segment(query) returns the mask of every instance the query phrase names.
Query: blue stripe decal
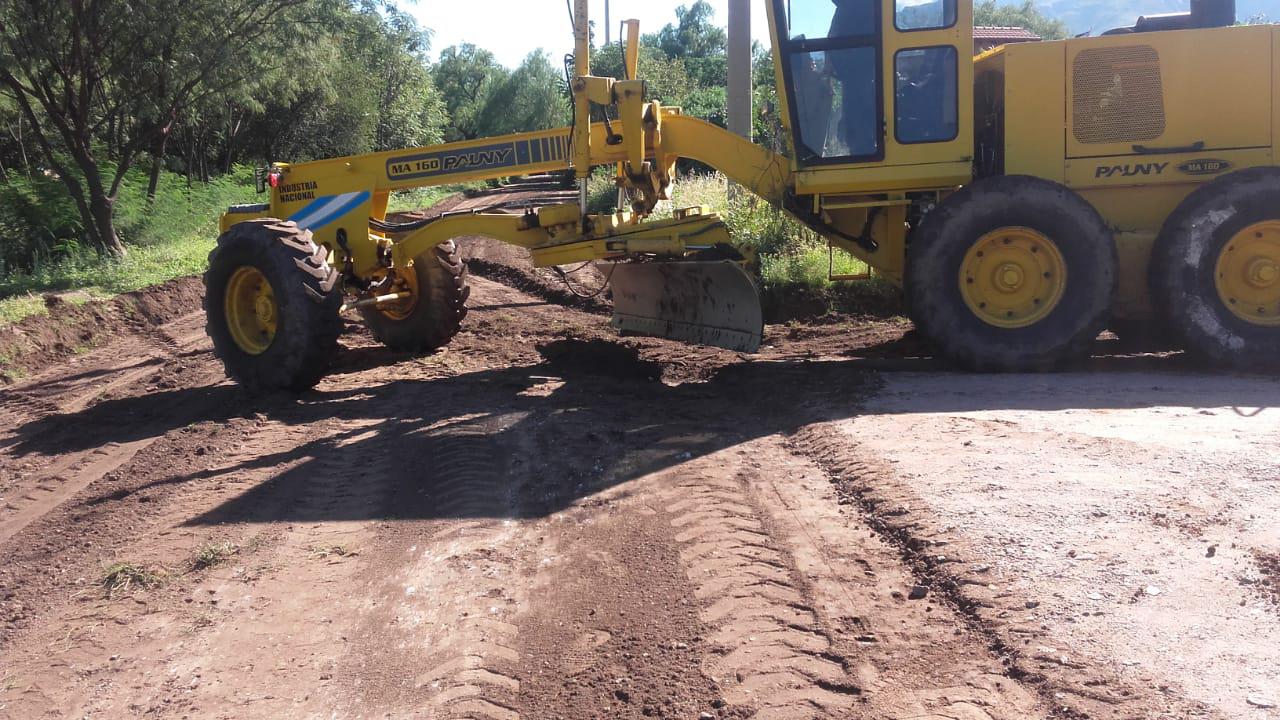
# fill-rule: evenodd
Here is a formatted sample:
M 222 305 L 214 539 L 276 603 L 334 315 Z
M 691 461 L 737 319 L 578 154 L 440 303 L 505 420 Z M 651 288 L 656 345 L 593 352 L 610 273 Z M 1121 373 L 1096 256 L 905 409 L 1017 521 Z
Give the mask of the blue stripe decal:
M 353 198 L 344 204 L 320 217 L 306 223 L 303 229 L 317 230 L 324 227 L 341 218 L 369 200 L 371 194 L 368 191 L 355 194 Z
M 308 214 L 321 206 L 333 198 L 335 196 L 323 196 L 318 198 L 294 213 L 286 220 L 295 220 Z

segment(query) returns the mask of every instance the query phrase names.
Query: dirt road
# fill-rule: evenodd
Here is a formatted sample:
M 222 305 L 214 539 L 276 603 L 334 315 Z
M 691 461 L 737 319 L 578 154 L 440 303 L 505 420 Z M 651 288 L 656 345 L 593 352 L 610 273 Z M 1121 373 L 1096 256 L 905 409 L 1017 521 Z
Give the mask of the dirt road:
M 303 397 L 251 400 L 225 380 L 205 341 L 198 304 L 165 321 L 124 326 L 111 340 L 0 389 L 0 717 L 766 718 L 1277 718 L 1280 617 L 1277 439 L 1275 379 L 1196 374 L 1177 357 L 1100 357 L 1096 374 L 980 378 L 949 373 L 926 358 L 901 321 L 868 319 L 771 327 L 758 357 L 611 335 L 596 306 L 566 303 L 546 278 L 483 243 L 468 249 L 488 278 L 476 276 L 465 330 L 446 351 L 419 359 L 386 353 L 353 323 L 336 372 Z M 184 281 L 174 295 L 188 298 L 199 282 Z

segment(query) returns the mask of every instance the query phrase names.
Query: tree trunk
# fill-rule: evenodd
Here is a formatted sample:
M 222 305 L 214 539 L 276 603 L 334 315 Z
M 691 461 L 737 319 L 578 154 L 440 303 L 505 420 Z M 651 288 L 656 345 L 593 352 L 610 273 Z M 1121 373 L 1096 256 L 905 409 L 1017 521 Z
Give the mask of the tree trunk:
M 184 147 L 185 155 L 185 165 L 186 185 L 189 190 L 192 186 L 192 175 L 194 168 L 194 143 L 190 138 L 190 131 L 188 130 L 187 134 L 188 140 Z
M 152 163 L 148 182 L 147 193 L 147 200 L 148 206 L 154 203 L 157 193 L 160 176 L 165 155 L 168 137 L 168 133 L 164 132 L 158 138 L 152 150 Z
M 114 204 L 114 199 L 105 194 L 100 188 L 91 187 L 90 194 L 90 206 L 94 219 L 98 245 L 115 257 L 123 257 L 128 253 L 115 231 L 113 214 Z
M 88 199 L 87 208 L 83 200 L 79 202 L 82 218 L 85 222 L 85 230 L 91 242 L 99 248 L 116 257 L 124 257 L 127 253 L 114 228 L 113 212 L 115 199 L 114 194 L 108 192 L 104 185 L 99 166 L 93 156 L 83 150 L 83 146 L 78 146 L 70 149 L 71 156 L 80 170 L 88 190 Z M 130 159 L 123 158 L 119 161 L 126 167 Z

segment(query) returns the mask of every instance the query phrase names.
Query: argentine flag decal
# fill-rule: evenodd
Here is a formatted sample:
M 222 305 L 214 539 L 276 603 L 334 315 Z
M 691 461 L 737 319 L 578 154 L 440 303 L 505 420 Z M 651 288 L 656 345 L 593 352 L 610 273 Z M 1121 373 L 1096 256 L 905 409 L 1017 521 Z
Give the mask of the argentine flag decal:
M 370 196 L 368 191 L 347 193 L 334 196 L 325 196 L 315 200 L 291 216 L 287 219 L 296 222 L 300 228 L 305 229 L 316 230 L 324 227 L 366 202 Z

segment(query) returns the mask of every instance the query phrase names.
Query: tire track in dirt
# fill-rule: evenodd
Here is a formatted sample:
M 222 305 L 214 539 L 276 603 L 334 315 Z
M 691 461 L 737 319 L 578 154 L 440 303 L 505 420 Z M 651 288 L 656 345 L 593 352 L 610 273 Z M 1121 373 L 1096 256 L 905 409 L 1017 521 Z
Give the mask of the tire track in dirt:
M 496 720 L 516 720 L 519 716 L 512 706 L 520 688 L 517 672 L 521 659 L 518 649 L 518 626 L 509 620 L 522 609 L 502 582 L 495 582 L 512 572 L 509 559 L 483 545 L 496 528 L 494 519 L 514 517 L 516 501 L 501 454 L 490 438 L 502 432 L 504 423 L 481 419 L 452 425 L 428 434 L 424 452 L 434 465 L 447 470 L 447 476 L 424 496 L 442 517 L 475 518 L 438 531 L 430 539 L 447 547 L 452 563 L 483 569 L 479 574 L 487 580 L 474 593 L 495 603 L 478 616 L 462 609 L 455 633 L 439 646 L 445 651 L 439 662 L 414 680 L 417 687 L 428 692 L 429 706 L 435 708 L 441 718 L 486 717 Z
M 190 313 L 170 322 L 92 352 L 75 365 L 76 374 L 64 380 L 66 368 L 57 368 L 9 390 L 0 406 L 10 416 L 9 437 L 0 444 L 0 451 L 10 448 L 17 440 L 15 433 L 25 423 L 51 416 L 78 414 L 106 396 L 134 386 L 171 370 L 167 365 L 178 360 L 203 342 L 203 313 Z M 155 436 L 123 442 L 109 442 L 99 447 L 62 455 L 47 466 L 33 472 L 0 473 L 4 496 L 0 512 L 0 543 L 5 542 L 33 522 L 106 475 L 120 468 L 162 436 Z M 131 355 L 128 350 L 140 340 L 151 344 L 151 350 Z
M 971 631 L 980 636 L 1004 664 L 1004 676 L 1037 693 L 1054 718 L 1162 719 L 1172 717 L 1218 718 L 1214 712 L 1202 704 L 1186 700 L 1157 678 L 1122 679 L 1103 669 L 1055 654 L 1023 651 L 1041 632 L 1018 619 L 1029 607 L 1015 598 L 990 592 L 986 565 L 969 560 L 927 513 L 927 508 L 883 460 L 865 455 L 842 431 L 828 424 L 814 424 L 795 434 L 788 442 L 793 453 L 823 468 L 844 503 L 855 506 L 869 528 L 897 551 L 915 582 L 940 598 L 960 616 Z
M 730 477 L 700 470 L 680 478 L 666 495 L 675 541 L 683 546 L 681 557 L 696 597 L 705 604 L 699 617 L 713 629 L 710 640 L 717 648 L 704 664 L 704 672 L 720 684 L 728 704 L 753 708 L 749 718 L 834 717 L 850 711 L 861 691 L 848 677 L 841 658 L 831 652 L 832 644 L 814 613 L 791 557 L 770 533 L 744 484 L 747 476 L 739 470 Z
M 136 604 L 104 598 L 87 609 L 70 605 L 47 619 L 45 625 L 101 628 L 77 640 L 74 665 L 53 664 L 67 691 L 75 688 L 77 710 L 111 717 L 201 715 L 201 708 L 234 706 L 253 717 L 324 715 L 334 705 L 328 680 L 340 671 L 358 600 L 349 593 L 349 579 L 358 567 L 350 561 L 373 536 L 372 521 L 385 513 L 394 471 L 377 419 L 333 418 L 298 424 L 303 408 L 284 408 L 280 420 L 237 419 L 239 442 L 220 452 L 216 463 L 189 478 L 180 491 L 164 494 L 165 484 L 111 495 L 117 514 L 134 495 L 156 494 L 143 505 L 152 513 L 134 518 L 134 548 L 123 557 L 142 566 L 166 569 L 169 581 Z M 188 555 L 215 542 L 233 548 L 232 565 L 205 573 L 190 570 Z M 65 707 L 66 699 L 26 692 L 15 708 Z M 44 661 L 38 657 L 25 657 L 19 671 L 29 674 Z M 167 599 L 177 607 L 165 616 L 149 608 Z M 172 435 L 152 449 L 164 453 Z M 308 630 L 298 633 L 295 626 L 305 618 Z M 150 452 L 134 462 L 146 468 Z M 290 688 L 311 687 L 304 697 Z
M 70 414 L 80 412 L 104 396 L 127 387 L 143 378 L 154 376 L 163 370 L 166 363 L 182 357 L 205 343 L 203 312 L 191 312 L 162 325 L 140 326 L 133 332 L 74 360 L 9 387 L 0 403 L 0 410 L 12 413 L 14 422 L 51 413 Z
M 504 436 L 528 416 L 497 411 L 491 414 L 457 417 L 420 429 L 410 428 L 389 449 L 397 458 L 399 494 L 393 502 L 405 520 L 388 529 L 366 579 L 370 596 L 360 626 L 359 680 L 346 690 L 367 712 L 409 712 L 433 718 L 484 718 L 516 720 L 520 664 L 518 618 L 528 605 L 530 583 L 516 577 L 537 572 L 528 559 L 539 542 L 524 525 L 516 522 L 520 474 Z

